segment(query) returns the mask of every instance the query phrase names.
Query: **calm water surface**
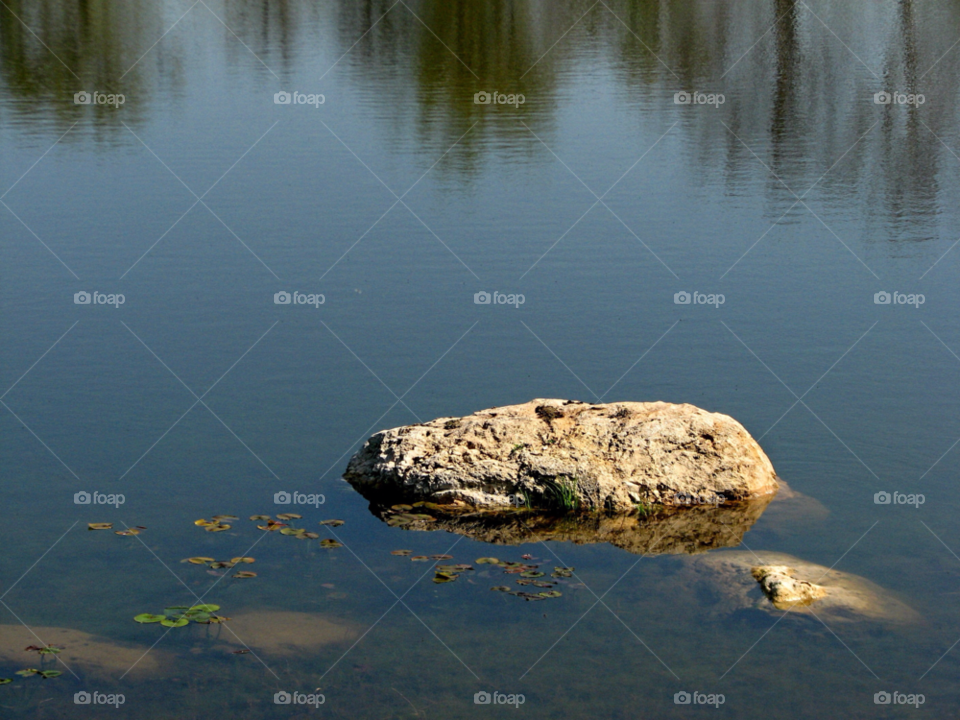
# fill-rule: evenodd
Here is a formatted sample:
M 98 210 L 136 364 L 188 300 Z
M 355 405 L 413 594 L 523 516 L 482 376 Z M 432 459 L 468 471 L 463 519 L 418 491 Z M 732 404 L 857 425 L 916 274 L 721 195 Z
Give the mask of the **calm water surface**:
M 6 521 L 0 527 L 0 676 L 17 679 L 0 690 L 3 717 L 461 718 L 507 710 L 473 704 L 478 690 L 525 695 L 517 716 L 655 718 L 707 713 L 738 718 L 901 717 L 915 708 L 873 703 L 876 692 L 922 693 L 927 716 L 954 717 L 960 704 L 960 558 L 956 472 L 960 384 L 958 114 L 960 7 L 950 2 L 843 3 L 579 1 L 231 2 L 7 0 L 0 10 L 0 475 Z M 783 552 L 870 579 L 915 609 L 923 620 L 906 628 L 880 623 L 824 624 L 811 617 L 778 619 L 756 609 L 718 616 L 712 590 L 685 584 L 683 556 L 638 556 L 605 544 L 502 547 L 462 538 L 450 552 L 461 563 L 488 555 L 576 566 L 578 577 L 557 600 L 530 604 L 487 590 L 503 577 L 479 567 L 454 584 L 434 585 L 425 565 L 389 553 L 444 554 L 459 536 L 388 528 L 339 477 L 352 453 L 376 430 L 536 398 L 688 402 L 731 415 L 760 440 L 782 479 L 823 507 L 805 512 L 766 512 L 743 539 L 750 550 Z M 101 672 L 81 663 L 55 680 L 13 675 L 38 661 L 10 639 L 21 626 L 67 629 L 117 645 Z M 231 655 L 226 631 L 135 624 L 132 615 L 195 602 L 198 595 L 252 627 L 251 654 Z M 325 505 L 298 509 L 308 530 L 327 518 L 343 519 L 337 550 L 257 530 L 247 515 L 282 513 L 275 492 L 324 493 Z M 254 555 L 257 579 L 216 578 L 180 560 L 198 554 L 224 559 Z M 283 626 L 341 628 L 310 636 L 298 650 L 271 645 Z M 82 690 L 125 694 L 119 710 L 73 704 Z M 720 709 L 675 705 L 675 692 L 723 693 Z M 221 512 L 242 516 L 227 533 L 207 534 L 192 522 Z M 94 490 L 126 497 L 120 508 L 74 504 L 74 493 Z M 323 692 L 322 708 L 274 705 L 273 694 Z M 85 530 L 88 521 L 147 526 L 138 538 Z M 880 491 L 924 494 L 921 507 L 874 504 Z M 521 306 L 475 304 L 476 292 L 523 294 Z M 82 91 L 125 95 L 123 106 L 76 104 Z M 274 304 L 275 293 L 323 294 L 321 306 Z M 122 306 L 74 304 L 81 292 L 124 295 Z M 924 295 L 923 305 L 876 304 L 880 292 Z M 524 96 L 523 104 L 477 104 L 478 91 Z M 724 296 L 723 305 L 676 304 L 681 292 Z M 276 104 L 280 92 L 323 95 L 323 104 Z M 680 91 L 724 98 L 722 104 L 677 103 Z

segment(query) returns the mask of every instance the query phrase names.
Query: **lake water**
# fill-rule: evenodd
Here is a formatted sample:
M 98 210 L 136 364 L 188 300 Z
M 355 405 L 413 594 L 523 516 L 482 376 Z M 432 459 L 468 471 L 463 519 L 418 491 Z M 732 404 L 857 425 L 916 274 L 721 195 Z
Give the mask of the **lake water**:
M 876 692 L 923 694 L 926 715 L 953 718 L 960 703 L 960 535 L 956 473 L 960 427 L 960 248 L 959 6 L 950 2 L 849 3 L 491 0 L 302 2 L 5 0 L 0 9 L 0 471 L 6 521 L 0 527 L 0 674 L 3 717 L 462 718 L 507 710 L 474 704 L 478 691 L 525 696 L 518 717 L 657 718 L 709 713 L 736 718 L 906 717 L 913 705 L 875 703 Z M 752 610 L 716 614 L 716 591 L 687 584 L 683 555 L 635 555 L 607 544 L 546 543 L 505 548 L 442 532 L 413 532 L 384 524 L 340 477 L 350 456 L 377 430 L 537 398 L 690 402 L 737 418 L 763 446 L 781 477 L 808 499 L 804 512 L 767 511 L 743 538 L 752 552 L 781 552 L 868 579 L 918 612 L 915 623 L 829 622 Z M 479 565 L 452 584 L 433 584 L 426 565 L 389 552 L 400 548 L 470 563 L 483 556 L 577 567 L 561 598 L 535 603 L 489 591 L 503 576 Z M 235 634 L 195 625 L 170 629 L 131 618 L 200 599 L 239 621 Z M 260 531 L 246 517 L 286 510 L 341 549 Z M 65 628 L 63 676 L 47 680 L 13 674 L 41 661 L 17 645 L 50 642 Z M 257 578 L 214 577 L 183 558 L 254 556 Z M 220 513 L 241 516 L 228 531 L 208 534 L 193 521 Z M 83 691 L 125 695 L 119 709 L 74 703 Z M 276 692 L 323 693 L 322 706 L 274 704 Z M 323 506 L 279 506 L 275 493 L 324 494 Z M 120 507 L 74 504 L 76 492 L 124 495 Z M 675 692 L 724 695 L 720 707 L 675 704 Z M 135 538 L 85 529 L 90 521 L 148 528 Z M 924 495 L 921 506 L 875 503 L 879 492 Z

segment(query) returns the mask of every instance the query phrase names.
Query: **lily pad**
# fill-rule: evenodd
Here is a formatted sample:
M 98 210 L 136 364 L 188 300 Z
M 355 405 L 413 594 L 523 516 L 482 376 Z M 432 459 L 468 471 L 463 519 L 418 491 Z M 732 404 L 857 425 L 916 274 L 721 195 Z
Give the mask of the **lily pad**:
M 560 591 L 552 590 L 551 591 L 543 592 L 539 593 L 540 596 L 546 598 L 554 598 L 561 597 L 562 593 Z
M 230 568 L 234 566 L 235 563 L 222 561 L 217 561 L 219 562 L 214 562 L 210 564 L 211 569 L 215 569 Z
M 155 623 L 160 622 L 165 619 L 165 615 L 159 615 L 147 613 L 143 613 L 138 615 L 133 618 L 135 622 L 142 623 Z
M 321 536 L 317 533 L 311 532 L 304 532 L 297 536 L 303 539 L 317 539 Z
M 398 556 L 408 556 L 412 554 L 412 550 L 395 550 L 391 551 L 391 555 Z
M 220 532 L 228 530 L 232 527 L 228 524 L 216 524 L 214 525 L 205 527 L 205 530 L 209 532 Z
M 500 564 L 500 560 L 496 558 L 490 557 L 483 557 L 476 560 L 476 564 L 492 564 L 496 565 Z
M 131 528 L 126 530 L 115 531 L 115 534 L 122 536 L 135 536 L 140 534 L 141 530 L 135 528 Z
M 207 622 L 210 624 L 219 624 L 230 620 L 230 618 L 224 616 L 212 615 Z
M 282 513 L 277 515 L 277 519 L 285 520 L 294 519 L 302 519 L 302 515 L 294 513 Z
M 532 570 L 528 570 L 520 573 L 521 577 L 528 578 L 535 578 L 544 577 L 545 573 L 537 571 Z
M 329 539 L 325 539 L 320 541 L 320 546 L 326 548 L 338 548 L 344 546 L 336 540 Z
M 433 583 L 446 583 L 455 581 L 458 577 L 458 575 L 452 573 L 448 573 L 438 572 L 433 579 Z
M 239 563 L 250 564 L 256 561 L 251 557 L 236 557 L 231 559 L 230 563 L 231 562 L 235 564 Z
M 181 627 L 185 626 L 189 624 L 189 620 L 185 618 L 181 617 L 174 618 L 174 617 L 165 618 L 160 621 L 162 626 L 169 627 Z
M 386 522 L 387 525 L 393 527 L 407 525 L 411 524 L 413 520 L 409 518 L 405 518 L 401 516 L 394 516 L 389 518 Z
M 301 534 L 306 531 L 303 529 L 286 527 L 280 530 L 280 532 L 283 535 L 289 536 Z
M 213 520 L 220 521 L 228 520 L 233 521 L 240 519 L 238 516 L 228 515 L 215 515 L 211 517 Z
M 62 675 L 62 671 L 56 670 L 47 670 L 45 671 L 40 671 L 38 674 L 44 679 L 48 679 L 57 677 Z
M 193 564 L 207 564 L 215 561 L 215 559 L 210 557 L 197 556 L 197 557 L 188 558 L 185 562 Z
M 88 523 L 88 530 L 108 530 L 113 528 L 113 523 Z
M 213 613 L 219 610 L 221 606 L 214 604 L 199 604 L 189 608 L 189 611 L 197 611 L 209 613 Z
M 511 588 L 507 586 L 495 586 L 491 588 L 491 591 L 507 592 L 511 592 Z
M 412 556 L 410 561 L 428 561 L 430 558 L 427 556 Z
M 248 518 L 252 521 L 259 521 L 270 520 L 272 516 L 266 515 L 253 515 Z
M 403 511 L 412 510 L 414 506 L 404 504 L 395 505 L 391 506 L 391 509 L 397 511 Z
M 454 565 L 456 569 L 461 572 L 469 570 L 472 571 L 474 568 L 470 565 L 461 563 L 461 564 Z
M 434 522 L 437 520 L 433 516 L 426 514 L 412 514 L 409 516 L 422 521 Z
M 25 677 L 31 676 L 39 673 L 39 670 L 32 668 L 23 669 L 15 672 L 15 674 Z
M 435 560 L 439 560 L 452 559 L 453 557 L 452 555 L 446 554 L 438 554 L 429 556 L 431 559 Z
M 3 685 L 8 684 L 12 682 L 12 679 L 8 678 L 0 678 L 0 685 Z
M 543 588 L 551 588 L 555 585 L 553 583 L 541 581 L 532 581 L 532 585 L 536 587 Z
M 236 573 L 231 577 L 244 579 L 247 578 L 252 578 L 257 576 L 257 574 L 253 572 L 249 571 L 240 571 Z
M 325 525 L 333 527 L 338 527 L 344 524 L 344 520 L 332 519 L 330 520 L 326 520 L 319 523 L 321 525 Z
M 204 519 L 199 519 L 193 522 L 197 526 L 204 527 L 217 524 L 217 522 Z

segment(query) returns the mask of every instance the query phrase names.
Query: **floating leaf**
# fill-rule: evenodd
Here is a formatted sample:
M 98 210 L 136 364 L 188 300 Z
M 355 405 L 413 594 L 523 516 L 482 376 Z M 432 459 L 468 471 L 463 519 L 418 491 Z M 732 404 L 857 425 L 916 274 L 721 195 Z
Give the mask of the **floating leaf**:
M 306 530 L 286 527 L 282 529 L 281 528 L 280 533 L 287 536 L 302 534 Z
M 236 557 L 232 558 L 230 562 L 235 564 L 239 563 L 250 564 L 256 561 L 251 557 Z
M 113 523 L 88 523 L 88 530 L 108 530 L 113 528 Z
M 193 564 L 206 564 L 214 562 L 214 558 L 198 556 L 186 559 L 186 562 Z
M 466 571 L 468 570 L 472 571 L 474 568 L 470 565 L 461 563 L 454 566 L 458 571 Z
M 404 511 L 411 510 L 414 508 L 410 505 L 400 504 L 391 506 L 391 509 L 397 511 Z
M 238 650 L 232 651 L 231 655 L 232 654 L 238 655 L 247 654 L 251 652 L 249 649 L 240 649 Z
M 454 557 L 452 555 L 444 554 L 437 554 L 435 555 L 431 555 L 430 558 L 434 560 L 438 560 L 451 559 Z
M 15 675 L 16 674 L 25 677 L 31 676 L 39 673 L 39 670 L 32 668 L 28 668 L 22 670 L 16 671 Z
M 321 536 L 317 533 L 311 532 L 304 532 L 298 536 L 302 539 L 317 539 Z
M 435 565 L 435 570 L 440 573 L 444 573 L 455 574 L 459 572 L 458 568 L 454 565 Z
M 497 565 L 501 563 L 497 558 L 489 557 L 483 557 L 476 560 L 476 564 L 492 564 Z
M 230 568 L 234 566 L 234 563 L 230 562 L 218 561 L 219 562 L 214 562 L 209 565 L 213 569 Z
M 552 590 L 551 591 L 543 592 L 539 593 L 540 596 L 546 598 L 554 598 L 561 597 L 562 593 L 560 591 Z
M 332 519 L 330 520 L 326 520 L 319 523 L 321 525 L 325 525 L 333 527 L 338 527 L 344 524 L 344 520 Z
M 252 521 L 257 521 L 270 520 L 272 516 L 266 515 L 253 515 L 248 518 Z
M 533 556 L 529 554 L 525 554 L 521 555 L 521 558 L 525 560 L 532 560 L 533 558 Z
M 0 678 L 0 685 L 8 684 L 12 682 L 12 679 L 8 678 Z
M 48 679 L 57 677 L 63 674 L 58 670 L 47 670 L 45 671 L 40 671 L 38 674 L 44 679 Z
M 532 581 L 532 585 L 536 587 L 543 588 L 552 588 L 554 585 L 554 583 L 541 581 Z
M 165 608 L 164 613 L 169 616 L 178 616 L 189 610 L 191 608 L 188 606 L 172 606 Z
M 221 606 L 214 604 L 199 604 L 189 608 L 189 611 L 198 611 L 208 613 L 213 613 L 219 610 Z
M 516 581 L 517 584 L 522 586 L 531 585 L 535 582 L 535 581 L 528 579 L 518 578 Z
M 205 519 L 199 519 L 193 522 L 197 526 L 205 527 L 207 526 L 216 525 L 217 523 L 213 521 L 209 521 Z
M 137 528 L 130 528 L 130 529 L 119 531 L 115 531 L 115 534 L 122 536 L 135 536 L 140 534 L 141 530 Z
M 430 558 L 427 556 L 412 556 L 410 561 L 428 561 Z
M 391 551 L 391 555 L 398 556 L 408 556 L 412 554 L 412 550 L 395 550 Z
M 169 618 L 165 618 L 160 621 L 162 626 L 169 627 L 182 627 L 188 625 L 189 621 L 185 618 L 181 617 L 174 618 L 173 616 Z
M 438 572 L 433 579 L 433 583 L 446 583 L 455 581 L 458 577 L 458 575 L 450 573 L 446 573 Z
M 424 514 L 413 514 L 408 516 L 422 521 L 432 522 L 436 522 L 436 519 L 430 515 Z
M 230 620 L 230 618 L 224 616 L 212 615 L 207 622 L 210 624 L 219 624 Z
M 411 524 L 413 520 L 399 516 L 395 516 L 388 519 L 386 523 L 389 526 L 393 527 L 406 525 Z
M 320 541 L 320 546 L 326 548 L 338 548 L 343 546 L 342 544 L 334 540 L 329 539 L 325 539 Z
M 209 532 L 220 532 L 225 531 L 231 528 L 231 525 L 227 524 L 216 524 L 211 526 L 205 527 L 205 530 Z
M 165 615 L 159 615 L 147 613 L 143 613 L 138 615 L 133 618 L 135 622 L 142 623 L 155 623 L 160 622 L 165 619 Z
M 282 520 L 297 519 L 302 519 L 302 515 L 294 513 L 283 513 L 277 515 L 277 518 Z
M 49 646 L 39 649 L 39 654 L 44 655 L 54 654 L 58 654 L 64 649 L 56 646 Z
M 240 519 L 238 516 L 228 515 L 214 515 L 211 519 L 218 521 L 228 520 L 233 521 Z
M 231 577 L 238 578 L 252 578 L 257 576 L 256 572 L 246 571 L 240 571 L 236 573 Z
M 511 592 L 511 588 L 506 586 L 496 586 L 491 588 L 491 591 L 507 592 Z
M 528 578 L 536 578 L 543 577 L 546 573 L 531 570 L 527 570 L 520 573 L 521 577 Z

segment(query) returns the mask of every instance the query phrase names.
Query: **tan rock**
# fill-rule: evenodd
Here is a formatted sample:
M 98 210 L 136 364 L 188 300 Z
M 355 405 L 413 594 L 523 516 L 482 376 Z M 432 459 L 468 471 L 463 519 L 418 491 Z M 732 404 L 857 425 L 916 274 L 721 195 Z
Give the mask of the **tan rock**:
M 169 653 L 160 648 L 150 649 L 150 645 L 122 644 L 75 629 L 60 627 L 34 626 L 32 632 L 20 624 L 14 625 L 0 625 L 0 661 L 20 668 L 39 667 L 40 658 L 36 653 L 24 651 L 27 646 L 53 645 L 64 648 L 58 657 L 81 678 L 92 677 L 115 680 L 129 670 L 129 676 L 155 676 L 172 664 Z M 47 659 L 47 668 L 69 673 L 63 664 Z
M 907 624 L 921 622 L 920 615 L 890 592 L 862 577 L 806 561 L 783 553 L 763 551 L 755 552 L 734 550 L 710 553 L 689 558 L 681 581 L 690 593 L 698 586 L 710 588 L 717 598 L 712 614 L 727 614 L 741 609 L 754 608 L 777 614 L 784 610 L 797 617 L 815 614 L 829 624 L 835 622 L 881 621 L 890 623 Z M 792 594 L 812 598 L 810 602 L 787 603 L 782 609 L 770 596 L 772 592 L 775 597 L 788 598 Z M 765 575 L 772 591 L 764 589 L 759 593 L 754 568 L 767 568 Z M 819 591 L 813 589 L 804 589 L 804 584 L 824 590 L 818 599 L 811 597 Z M 772 588 L 777 582 L 779 589 Z M 774 572 L 768 572 L 772 565 Z
M 628 511 L 640 503 L 666 505 L 715 504 L 774 494 L 777 490 L 776 474 L 769 460 L 745 429 L 730 417 L 694 407 L 660 402 L 595 404 L 553 399 L 537 399 L 524 404 L 484 410 L 462 418 L 441 418 L 426 423 L 383 431 L 373 436 L 351 460 L 343 477 L 368 497 L 383 496 L 448 503 L 457 501 L 481 508 L 509 507 L 523 497 L 535 508 L 552 505 L 565 488 L 573 495 L 582 510 Z
M 800 605 L 808 605 L 825 596 L 827 592 L 824 587 L 808 582 L 798 580 L 792 576 L 796 571 L 789 567 L 781 565 L 752 567 L 751 572 L 753 576 L 760 584 L 763 591 L 776 608 L 785 609 Z

